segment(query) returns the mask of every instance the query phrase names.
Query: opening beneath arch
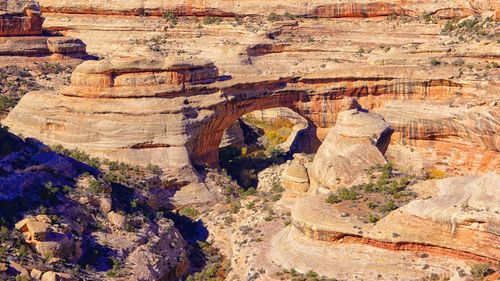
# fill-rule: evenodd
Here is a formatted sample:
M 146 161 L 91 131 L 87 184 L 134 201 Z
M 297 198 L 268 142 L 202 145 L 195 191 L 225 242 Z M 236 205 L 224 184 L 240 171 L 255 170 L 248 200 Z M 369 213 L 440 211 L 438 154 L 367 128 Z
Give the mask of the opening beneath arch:
M 269 109 L 257 110 L 249 113 L 242 116 L 232 124 L 229 128 L 225 130 L 223 136 L 219 149 L 219 166 L 244 189 L 252 188 L 256 188 L 258 184 L 258 174 L 263 170 L 273 165 L 277 165 L 282 164 L 291 158 L 293 153 L 302 152 L 309 153 L 315 150 L 316 144 L 312 144 L 308 135 L 313 127 L 307 120 L 291 109 L 283 107 Z

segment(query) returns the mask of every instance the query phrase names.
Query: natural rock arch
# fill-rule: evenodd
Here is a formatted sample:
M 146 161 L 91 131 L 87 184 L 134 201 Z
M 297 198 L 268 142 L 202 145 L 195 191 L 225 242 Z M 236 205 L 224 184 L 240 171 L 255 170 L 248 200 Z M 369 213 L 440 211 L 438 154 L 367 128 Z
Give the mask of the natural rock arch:
M 27 94 L 3 122 L 14 132 L 37 138 L 49 144 L 61 144 L 70 148 L 77 147 L 97 156 L 144 165 L 155 163 L 175 175 L 185 171 L 191 179 L 194 171 L 192 165 L 214 165 L 218 159 L 218 147 L 224 131 L 239 117 L 254 110 L 278 107 L 288 107 L 297 112 L 318 129 L 318 136 L 321 140 L 327 128 L 334 125 L 344 97 L 355 97 L 363 108 L 376 111 L 390 102 L 420 100 L 446 101 L 454 97 L 473 96 L 474 86 L 458 83 L 443 76 L 441 72 L 426 71 L 412 66 L 404 68 L 387 66 L 350 68 L 298 77 L 259 77 L 228 79 L 220 79 L 218 68 L 212 62 L 182 62 L 161 58 L 119 59 L 86 62 L 73 71 L 72 85 L 58 92 L 35 92 Z M 440 130 L 445 133 L 438 138 L 457 137 L 498 151 L 495 125 L 489 120 L 487 115 L 470 111 L 471 121 L 455 127 L 448 111 L 441 112 L 442 106 L 429 117 L 417 114 L 398 119 L 400 107 L 382 113 L 396 131 L 396 136 L 402 136 L 408 139 L 426 139 L 428 131 Z M 445 128 L 434 128 L 432 124 L 444 124 Z M 482 126 L 483 120 L 492 126 Z

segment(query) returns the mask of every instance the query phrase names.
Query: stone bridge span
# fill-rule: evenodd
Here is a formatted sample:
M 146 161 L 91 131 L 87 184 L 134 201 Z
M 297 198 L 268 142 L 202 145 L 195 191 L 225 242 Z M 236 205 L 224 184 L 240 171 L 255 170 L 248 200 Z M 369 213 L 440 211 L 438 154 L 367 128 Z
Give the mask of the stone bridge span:
M 387 66 L 347 68 L 300 77 L 234 77 L 220 76 L 214 63 L 204 61 L 190 62 L 180 62 L 162 58 L 144 59 L 120 59 L 85 62 L 74 71 L 71 85 L 58 92 L 33 92 L 26 95 L 3 123 L 11 128 L 13 132 L 39 139 L 49 144 L 61 144 L 66 147 L 83 149 L 93 155 L 140 164 L 154 163 L 173 173 L 192 175 L 192 165 L 213 165 L 218 163 L 218 149 L 224 130 L 231 126 L 236 119 L 255 110 L 287 106 L 307 119 L 313 127 L 317 128 L 319 139 L 324 135 L 322 128 L 328 128 L 335 124 L 336 116 L 342 106 L 342 97 L 354 97 L 366 109 L 384 112 L 392 118 L 388 121 L 400 132 L 399 136 L 409 141 L 426 139 L 430 136 L 435 140 L 458 139 L 497 152 L 500 146 L 497 132 L 500 125 L 496 113 L 482 110 L 450 111 L 448 105 L 430 112 L 407 114 L 400 120 L 398 112 L 409 112 L 404 108 L 411 103 L 432 101 L 435 105 L 459 98 L 463 99 L 474 98 L 474 87 L 445 78 L 436 73 L 420 70 L 415 67 L 404 68 Z M 388 109 L 388 104 L 403 104 Z M 457 116 L 463 119 L 457 122 Z

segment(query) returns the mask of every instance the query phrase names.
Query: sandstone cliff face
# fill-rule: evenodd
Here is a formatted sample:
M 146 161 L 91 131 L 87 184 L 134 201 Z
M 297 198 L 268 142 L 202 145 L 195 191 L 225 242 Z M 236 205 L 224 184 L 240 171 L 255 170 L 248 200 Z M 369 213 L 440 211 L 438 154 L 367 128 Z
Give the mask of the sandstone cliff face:
M 42 17 L 40 7 L 36 1 L 28 0 L 10 1 L 2 2 L 0 8 L 0 56 L 44 56 L 53 55 L 55 58 L 67 56 L 80 57 L 85 55 L 86 49 L 86 45 L 80 40 L 74 38 L 62 37 L 52 37 L 42 36 L 42 28 L 45 18 Z
M 78 67 L 72 77 L 72 85 L 59 93 L 41 92 L 28 94 L 3 122 L 15 132 L 39 138 L 46 142 L 81 148 L 98 155 L 141 164 L 158 163 L 166 168 L 187 169 L 193 164 L 215 164 L 218 158 L 218 150 L 224 131 L 243 115 L 255 110 L 279 107 L 290 107 L 319 128 L 332 126 L 335 122 L 344 96 L 355 96 L 370 109 L 380 107 L 392 100 L 403 99 L 413 100 L 427 98 L 445 99 L 467 89 L 452 81 L 434 80 L 417 80 L 420 75 L 440 75 L 416 71 L 412 68 L 405 69 L 414 75 L 413 81 L 396 77 L 409 74 L 395 68 L 380 68 L 376 73 L 372 68 L 360 69 L 353 73 L 348 71 L 321 73 L 300 78 L 282 78 L 248 82 L 240 79 L 217 81 L 217 68 L 211 63 L 200 63 L 168 62 L 154 59 L 126 59 L 119 62 L 109 61 L 87 62 Z M 474 129 L 475 122 L 464 123 L 460 137 L 469 139 L 470 143 L 479 143 L 490 149 L 496 149 L 497 141 L 495 119 L 490 117 L 486 127 L 481 125 L 481 131 Z M 402 116 L 387 114 L 389 123 L 394 122 L 396 130 L 403 132 L 409 127 L 397 125 Z M 450 130 L 456 130 L 452 123 L 443 123 Z M 431 133 L 420 136 L 426 139 L 434 138 Z M 378 149 L 385 151 L 387 145 L 385 141 Z M 463 114 L 463 109 L 457 109 L 457 114 Z M 360 77 L 351 82 L 353 75 Z M 28 112 L 39 112 L 36 116 Z M 416 114 L 413 118 L 421 118 Z
M 229 227 L 219 221 L 229 206 L 221 206 L 207 217 L 212 229 L 228 235 L 214 238 L 235 248 L 227 252 L 235 266 L 235 275 L 244 279 L 256 272 L 249 267 L 266 268 L 266 278 L 276 271 L 277 265 L 267 260 L 270 247 L 272 258 L 281 266 L 306 272 L 313 269 L 323 274 L 344 279 L 421 279 L 432 273 L 455 274 L 457 266 L 468 268 L 469 261 L 498 263 L 498 223 L 497 215 L 486 208 L 498 199 L 491 192 L 497 189 L 498 176 L 462 178 L 437 183 L 444 193 L 435 193 L 433 181 L 416 201 L 391 212 L 375 224 L 324 201 L 327 196 L 314 194 L 318 191 L 329 192 L 363 182 L 366 167 L 386 162 L 385 157 L 399 156 L 423 173 L 436 167 L 450 174 L 475 174 L 500 169 L 498 81 L 500 73 L 497 66 L 500 49 L 496 37 L 499 25 L 495 20 L 470 18 L 460 21 L 466 28 L 442 19 L 482 14 L 492 16 L 499 5 L 494 1 L 301 1 L 240 1 L 218 0 L 196 1 L 65 1 L 41 0 L 47 18 L 43 26 L 52 34 L 57 31 L 66 36 L 48 38 L 40 36 L 12 36 L 0 38 L 0 53 L 10 61 L 18 61 L 20 55 L 74 54 L 86 48 L 102 60 L 83 64 L 74 71 L 70 86 L 61 90 L 29 92 L 4 121 L 13 132 L 70 148 L 80 148 L 95 156 L 142 165 L 161 165 L 163 184 L 157 176 L 146 201 L 157 209 L 190 204 L 202 205 L 216 197 L 213 193 L 222 187 L 202 183 L 195 166 L 217 166 L 219 148 L 225 132 L 242 116 L 256 110 L 286 107 L 304 118 L 317 139 L 324 141 L 313 162 L 296 159 L 282 167 L 273 167 L 277 172 L 273 176 L 259 175 L 264 193 L 282 176 L 284 188 L 296 194 L 274 203 L 285 223 L 287 207 L 298 201 L 292 212 L 291 225 L 270 239 L 283 225 L 275 221 L 267 222 L 268 198 L 254 210 L 243 208 L 244 219 L 234 213 L 237 223 Z M 98 240 L 128 255 L 121 258 L 135 279 L 162 279 L 175 275 L 174 268 L 184 269 L 183 250 L 185 243 L 169 223 L 155 222 L 131 233 L 123 231 L 130 219 L 116 210 L 110 196 L 83 196 L 81 204 L 99 210 L 95 215 L 113 230 L 111 234 L 100 232 Z M 26 184 L 11 165 L 0 161 L 9 177 L 0 180 L 17 188 L 0 191 L 0 198 L 15 198 Z M 242 243 L 242 225 L 262 230 L 264 243 Z M 355 98 L 368 113 L 344 103 L 346 97 Z M 182 17 L 172 20 L 172 15 L 221 16 L 225 19 Z M 388 126 L 394 130 L 389 145 Z M 272 10 L 277 16 L 266 19 Z M 351 268 L 361 268 L 354 276 Z M 33 171 L 29 169 L 22 175 L 31 175 Z M 180 185 L 185 188 L 172 195 Z M 245 205 L 256 198 L 249 196 Z
M 425 12 L 437 15 L 444 18 L 463 17 L 489 9 L 495 11 L 496 5 L 495 1 L 443 1 L 438 3 L 430 1 L 385 1 L 363 0 L 353 2 L 344 0 L 330 1 L 292 0 L 285 3 L 275 0 L 263 2 L 257 1 L 241 1 L 221 0 L 199 1 L 178 1 L 174 3 L 166 1 L 152 1 L 136 0 L 123 3 L 104 1 L 96 1 L 90 2 L 83 0 L 71 1 L 41 0 L 40 3 L 44 11 L 64 13 L 88 13 L 122 15 L 139 15 L 143 14 L 160 15 L 167 11 L 172 11 L 178 15 L 187 16 L 193 15 L 198 16 L 210 15 L 219 16 L 250 15 L 267 15 L 271 11 L 278 13 L 290 12 L 296 14 L 314 17 L 336 18 L 341 17 L 368 17 L 385 16 L 393 14 L 400 14 L 419 15 Z
M 324 196 L 314 196 L 303 199 L 294 206 L 292 214 L 293 224 L 305 235 L 311 238 L 323 241 L 366 244 L 384 248 L 404 250 L 417 250 L 419 246 L 424 249 L 426 245 L 443 254 L 475 260 L 492 262 L 500 260 L 498 246 L 498 215 L 495 210 L 498 200 L 494 194 L 500 182 L 497 174 L 492 173 L 481 176 L 475 177 L 461 177 L 445 179 L 437 182 L 438 193 L 430 199 L 415 200 L 372 225 L 363 224 L 356 218 L 348 216 L 342 217 L 339 210 L 324 203 Z M 362 229 L 362 233 L 357 233 L 356 228 Z M 486 209 L 485 204 L 491 206 Z
M 42 26 L 44 19 L 41 15 L 40 8 L 36 2 L 31 0 L 24 0 L 20 1 L 7 1 L 0 4 L 0 36 L 36 35 L 42 34 Z

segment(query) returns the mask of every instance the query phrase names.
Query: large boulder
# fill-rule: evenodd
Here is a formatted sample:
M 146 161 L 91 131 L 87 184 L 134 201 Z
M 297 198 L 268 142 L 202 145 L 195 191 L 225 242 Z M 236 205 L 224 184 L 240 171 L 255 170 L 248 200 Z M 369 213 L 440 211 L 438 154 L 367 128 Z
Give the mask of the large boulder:
M 393 130 L 390 127 L 380 115 L 367 112 L 357 108 L 344 111 L 339 113 L 336 125 L 330 129 L 324 141 L 318 150 L 308 171 L 311 182 L 311 186 L 320 191 L 325 191 L 334 190 L 339 187 L 352 184 L 364 174 L 366 169 L 376 165 L 384 165 L 386 161 L 383 155 L 388 147 Z
M 189 264 L 185 252 L 186 243 L 180 234 L 175 228 L 172 223 L 163 219 L 158 222 L 157 232 L 149 238 L 147 243 L 140 246 L 133 250 L 126 262 L 131 266 L 131 273 L 130 280 L 177 280 L 179 276 L 183 275 Z
M 79 259 L 82 253 L 81 252 L 80 244 L 71 233 L 69 227 L 63 224 L 54 224 L 50 218 L 46 215 L 38 215 L 35 217 L 28 217 L 16 223 L 15 228 L 22 232 L 26 242 L 32 246 L 41 256 L 48 258 L 58 258 L 71 260 L 75 261 Z

